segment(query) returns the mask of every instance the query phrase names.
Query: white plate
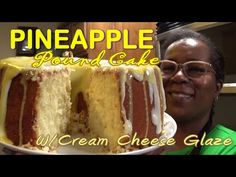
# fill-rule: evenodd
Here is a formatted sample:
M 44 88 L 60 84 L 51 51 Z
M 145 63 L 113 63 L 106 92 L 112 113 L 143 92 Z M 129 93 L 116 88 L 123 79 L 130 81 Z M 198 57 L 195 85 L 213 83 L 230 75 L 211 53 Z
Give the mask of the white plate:
M 38 150 L 32 150 L 12 145 L 1 142 L 0 143 L 0 152 L 1 150 L 6 154 L 18 154 L 16 153 L 22 154 L 41 155 L 104 155 L 104 153 L 97 153 L 95 148 L 89 148 L 85 147 L 78 149 L 75 148 L 71 146 L 61 146 L 57 149 L 57 153 Z M 168 139 L 174 136 L 177 130 L 177 125 L 175 121 L 171 116 L 166 113 L 165 112 L 164 119 L 164 131 L 165 133 L 159 138 L 166 138 Z M 150 147 L 144 148 L 139 150 L 135 150 L 130 152 L 120 153 L 117 155 L 139 155 L 149 153 L 159 148 L 159 146 L 152 146 Z M 109 155 L 111 154 L 107 154 L 105 155 Z

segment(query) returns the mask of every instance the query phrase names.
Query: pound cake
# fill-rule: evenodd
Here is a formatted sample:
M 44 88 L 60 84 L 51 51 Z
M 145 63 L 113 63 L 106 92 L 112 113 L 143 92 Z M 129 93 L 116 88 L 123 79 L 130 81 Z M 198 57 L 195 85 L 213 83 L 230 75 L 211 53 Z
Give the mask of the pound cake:
M 64 68 L 60 66 L 47 66 L 37 69 L 30 68 L 30 58 L 20 58 L 12 58 L 4 60 L 0 60 L 0 135 L 1 139 L 8 139 L 15 145 L 23 145 L 28 144 L 35 146 L 36 140 L 40 135 L 44 136 L 58 134 L 63 134 L 66 132 L 69 121 L 71 107 L 70 98 L 71 86 L 70 77 L 70 73 L 67 68 Z
M 0 140 L 19 146 L 25 145 L 35 147 L 38 136 L 57 135 L 74 134 L 81 132 L 89 134 L 93 137 L 101 137 L 109 139 L 109 144 L 105 150 L 116 152 L 119 148 L 117 141 L 122 135 L 133 135 L 135 132 L 139 138 L 152 138 L 159 137 L 163 129 L 163 119 L 165 108 L 165 100 L 160 69 L 156 66 L 110 66 L 106 61 L 102 62 L 100 67 L 84 66 L 43 66 L 39 68 L 32 68 L 31 65 L 34 60 L 29 57 L 17 57 L 0 60 Z

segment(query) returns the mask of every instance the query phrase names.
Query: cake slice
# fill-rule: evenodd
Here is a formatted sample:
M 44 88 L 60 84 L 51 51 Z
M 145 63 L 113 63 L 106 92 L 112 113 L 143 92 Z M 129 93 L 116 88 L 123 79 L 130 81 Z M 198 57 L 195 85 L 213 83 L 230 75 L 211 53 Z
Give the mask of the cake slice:
M 125 149 L 129 146 L 122 147 L 118 144 L 118 140 L 121 136 L 126 135 L 132 136 L 136 133 L 138 138 L 142 139 L 145 138 L 156 138 L 160 136 L 163 129 L 163 119 L 165 108 L 165 100 L 163 87 L 159 69 L 157 66 L 141 66 L 139 67 L 123 66 L 116 67 L 105 64 L 100 67 L 88 68 L 81 75 L 81 69 L 77 67 L 76 72 L 80 72 L 80 79 L 72 79 L 72 92 L 74 96 L 72 97 L 74 110 L 79 114 L 77 122 L 81 122 L 87 126 L 83 127 L 93 135 L 91 137 L 107 138 L 109 140 L 108 151 L 112 151 L 116 152 L 121 148 Z M 84 85 L 79 90 L 77 85 L 80 85 Z M 77 126 L 73 123 L 72 127 Z M 77 93 L 75 90 L 76 87 Z
M 22 146 L 20 145 L 36 146 L 36 141 L 40 136 L 45 137 L 50 136 L 50 138 L 61 135 L 66 133 L 71 109 L 70 93 L 71 89 L 70 77 L 70 73 L 68 69 L 60 66 L 45 66 L 35 69 L 31 68 L 30 64 L 31 58 L 20 57 L 22 58 L 12 59 L 0 60 L 0 109 L 0 135 L 1 139 L 10 140 L 12 144 Z M 56 146 L 54 142 L 51 147 Z

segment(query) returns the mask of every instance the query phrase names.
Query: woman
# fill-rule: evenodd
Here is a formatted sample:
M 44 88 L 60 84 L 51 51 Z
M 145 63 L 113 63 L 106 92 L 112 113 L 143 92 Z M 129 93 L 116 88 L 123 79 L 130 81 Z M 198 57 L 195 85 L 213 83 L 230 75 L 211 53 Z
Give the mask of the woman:
M 166 112 L 172 116 L 177 123 L 178 128 L 175 137 L 174 136 L 176 142 L 174 146 L 168 146 L 163 154 L 177 154 L 181 155 L 188 154 L 236 154 L 236 132 L 218 124 L 216 127 L 212 127 L 212 119 L 214 111 L 214 105 L 217 100 L 224 81 L 224 61 L 223 57 L 211 41 L 199 33 L 189 30 L 179 30 L 172 34 L 165 42 L 163 46 L 165 52 L 164 53 L 163 59 L 160 63 L 160 67 L 162 72 L 164 85 L 166 96 L 167 108 Z M 201 143 L 199 141 L 203 139 Z

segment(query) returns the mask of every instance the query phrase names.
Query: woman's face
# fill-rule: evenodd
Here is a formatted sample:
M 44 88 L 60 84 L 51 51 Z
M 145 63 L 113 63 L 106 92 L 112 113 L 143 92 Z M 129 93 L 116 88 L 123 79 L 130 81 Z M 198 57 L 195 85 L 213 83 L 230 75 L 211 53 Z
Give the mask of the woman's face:
M 179 69 L 176 74 L 171 77 L 167 77 L 163 76 L 163 81 L 166 95 L 167 107 L 167 111 L 178 123 L 185 122 L 191 122 L 195 120 L 198 120 L 209 115 L 212 105 L 215 99 L 218 95 L 221 87 L 217 84 L 214 72 L 208 72 L 201 76 L 196 78 L 190 78 L 184 74 L 182 69 Z M 208 47 L 202 42 L 194 39 L 184 39 L 175 42 L 168 47 L 165 54 L 164 60 L 169 60 L 174 61 L 177 63 L 184 63 L 190 61 L 202 61 L 210 63 L 210 55 Z

